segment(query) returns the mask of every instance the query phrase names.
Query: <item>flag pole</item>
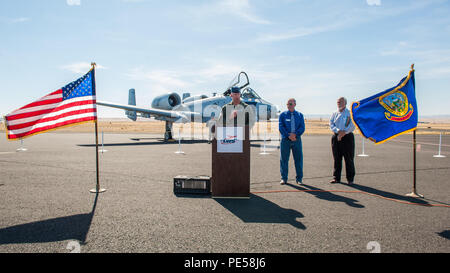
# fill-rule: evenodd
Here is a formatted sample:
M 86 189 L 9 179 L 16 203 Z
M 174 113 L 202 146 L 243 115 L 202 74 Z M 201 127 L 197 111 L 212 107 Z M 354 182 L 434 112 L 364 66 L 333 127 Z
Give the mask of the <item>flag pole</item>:
M 96 151 L 96 188 L 89 191 L 92 193 L 96 193 L 96 194 L 105 192 L 106 190 L 107 189 L 102 189 L 100 188 L 99 177 L 99 167 L 98 148 L 98 117 L 97 115 L 94 121 L 95 127 L 95 131 Z M 92 62 L 91 64 L 92 66 L 92 70 L 94 70 L 94 76 L 92 80 L 93 80 L 94 89 L 96 92 L 95 79 L 95 69 L 96 63 Z
M 416 154 L 417 146 L 416 139 L 416 135 L 417 127 L 413 132 L 413 190 L 411 193 L 407 194 L 406 195 L 406 196 L 411 197 L 420 198 L 424 198 L 424 196 L 418 193 L 417 194 L 416 183 L 416 176 L 417 178 L 416 171 Z M 411 70 L 414 70 L 414 64 L 411 65 Z M 415 86 L 415 81 L 414 83 L 414 88 Z
M 416 183 L 416 176 L 417 178 L 416 171 L 416 151 L 417 147 L 416 142 L 416 130 L 414 130 L 413 133 L 413 190 L 411 193 L 407 194 L 406 195 L 406 196 L 411 197 L 420 198 L 424 198 L 424 196 L 418 193 L 417 194 Z

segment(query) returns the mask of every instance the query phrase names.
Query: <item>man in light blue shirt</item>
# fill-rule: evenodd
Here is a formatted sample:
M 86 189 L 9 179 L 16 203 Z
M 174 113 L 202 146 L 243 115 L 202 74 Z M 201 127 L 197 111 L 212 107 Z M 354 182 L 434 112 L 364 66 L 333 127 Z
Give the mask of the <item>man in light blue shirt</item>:
M 342 158 L 344 158 L 346 169 L 346 177 L 349 184 L 354 184 L 355 169 L 354 162 L 355 145 L 353 132 L 355 129 L 350 112 L 346 107 L 347 101 L 343 96 L 337 100 L 338 111 L 333 113 L 330 119 L 330 128 L 334 134 L 332 138 L 332 147 L 334 162 L 333 180 L 329 183 L 340 183 L 342 166 Z
M 288 100 L 287 106 L 288 110 L 280 114 L 279 119 L 279 130 L 282 137 L 280 145 L 280 164 L 281 180 L 280 184 L 286 184 L 288 179 L 288 175 L 290 151 L 292 150 L 296 172 L 296 181 L 298 185 L 302 184 L 303 174 L 303 162 L 302 145 L 301 136 L 305 130 L 304 116 L 301 113 L 295 110 L 296 103 L 295 99 L 292 98 Z

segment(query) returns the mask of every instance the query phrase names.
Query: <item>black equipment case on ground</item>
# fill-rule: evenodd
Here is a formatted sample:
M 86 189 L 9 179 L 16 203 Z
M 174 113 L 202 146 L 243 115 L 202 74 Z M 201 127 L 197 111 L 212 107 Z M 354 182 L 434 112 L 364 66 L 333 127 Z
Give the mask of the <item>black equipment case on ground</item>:
M 189 176 L 179 175 L 174 178 L 174 194 L 210 194 L 211 190 L 210 177 L 208 176 Z

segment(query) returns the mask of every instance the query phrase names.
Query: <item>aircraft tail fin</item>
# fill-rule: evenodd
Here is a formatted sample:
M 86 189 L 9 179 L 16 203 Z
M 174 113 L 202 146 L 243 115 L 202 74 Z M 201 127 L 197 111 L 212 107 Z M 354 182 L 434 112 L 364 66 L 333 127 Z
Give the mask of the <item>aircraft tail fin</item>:
M 129 91 L 129 95 L 128 104 L 131 105 L 136 106 L 136 102 L 135 89 L 130 89 Z M 131 111 L 127 110 L 125 111 L 128 118 L 134 121 L 138 120 L 137 119 L 137 116 L 136 111 Z

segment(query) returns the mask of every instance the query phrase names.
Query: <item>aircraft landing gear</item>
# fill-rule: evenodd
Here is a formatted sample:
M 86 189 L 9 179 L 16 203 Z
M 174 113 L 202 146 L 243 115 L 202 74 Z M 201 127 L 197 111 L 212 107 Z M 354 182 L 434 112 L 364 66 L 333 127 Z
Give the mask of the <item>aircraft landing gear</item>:
M 211 144 L 212 142 L 216 137 L 215 131 L 216 125 L 216 121 L 213 119 L 211 119 L 211 120 L 207 122 L 207 126 L 209 130 L 208 140 L 208 144 Z
M 165 142 L 174 142 L 175 140 L 172 136 L 172 128 L 173 122 L 166 121 L 165 124 L 164 143 Z

